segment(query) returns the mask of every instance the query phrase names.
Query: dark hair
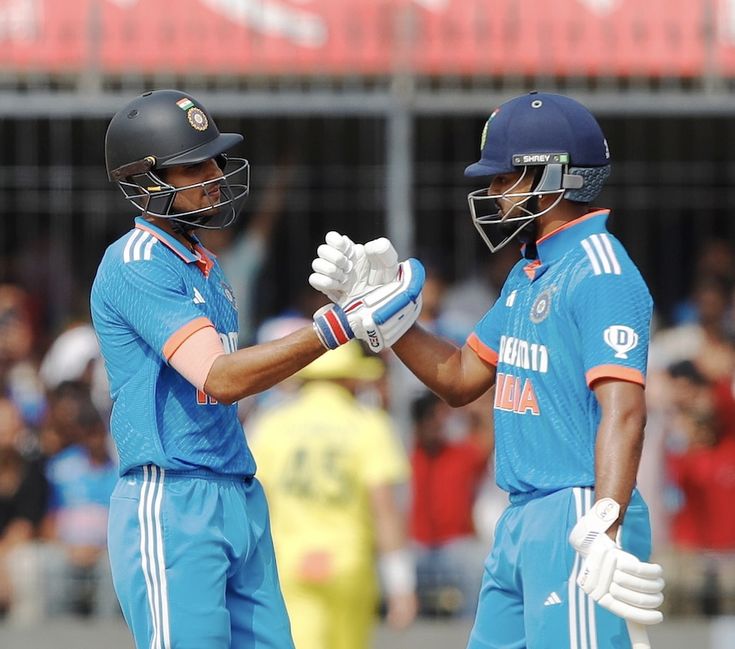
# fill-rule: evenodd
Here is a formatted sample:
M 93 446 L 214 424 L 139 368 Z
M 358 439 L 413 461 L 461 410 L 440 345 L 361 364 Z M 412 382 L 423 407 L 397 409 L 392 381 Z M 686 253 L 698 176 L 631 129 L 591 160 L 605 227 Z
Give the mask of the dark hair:
M 683 360 L 672 364 L 666 369 L 670 377 L 675 379 L 679 378 L 683 378 L 688 380 L 694 384 L 700 386 L 708 385 L 708 381 L 705 377 L 691 360 Z

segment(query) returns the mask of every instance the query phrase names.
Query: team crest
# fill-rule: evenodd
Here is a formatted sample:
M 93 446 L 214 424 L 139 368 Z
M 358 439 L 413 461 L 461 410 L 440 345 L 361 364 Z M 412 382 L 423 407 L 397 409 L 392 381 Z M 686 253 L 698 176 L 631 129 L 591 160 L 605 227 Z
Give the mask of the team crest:
M 534 302 L 531 309 L 530 316 L 531 321 L 535 324 L 539 324 L 547 318 L 550 312 L 553 293 L 556 291 L 555 287 L 551 287 L 551 288 L 543 290 L 537 297 Z
M 236 299 L 234 293 L 229 285 L 224 282 L 221 282 L 222 291 L 226 298 L 230 303 L 235 310 L 237 310 L 237 306 Z
M 196 107 L 188 108 L 187 115 L 188 121 L 193 128 L 199 131 L 203 131 L 207 129 L 208 125 L 208 121 L 204 112 L 200 109 Z

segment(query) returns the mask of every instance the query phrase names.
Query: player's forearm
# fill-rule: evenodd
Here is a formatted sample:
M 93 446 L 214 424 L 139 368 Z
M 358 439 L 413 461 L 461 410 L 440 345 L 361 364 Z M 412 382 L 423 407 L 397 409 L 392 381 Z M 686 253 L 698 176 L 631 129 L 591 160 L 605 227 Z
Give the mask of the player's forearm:
M 452 407 L 462 406 L 475 400 L 492 386 L 493 380 L 485 381 L 465 380 L 465 369 L 463 359 L 463 350 L 451 342 L 433 334 L 416 323 L 410 330 L 393 345 L 392 349 L 403 363 L 431 390 Z
M 622 521 L 634 487 L 642 450 L 646 412 L 642 388 L 636 391 L 636 386 L 631 385 L 626 398 L 613 398 L 607 400 L 598 430 L 595 451 L 595 496 L 597 500 L 607 497 L 614 499 L 622 507 L 619 518 L 609 531 L 610 536 L 614 536 L 619 525 Z
M 311 327 L 305 327 L 281 339 L 267 343 L 241 349 L 231 354 L 222 355 L 216 359 L 207 377 L 204 387 L 206 393 L 221 402 L 230 403 L 270 388 L 287 378 L 323 354 L 325 350 Z

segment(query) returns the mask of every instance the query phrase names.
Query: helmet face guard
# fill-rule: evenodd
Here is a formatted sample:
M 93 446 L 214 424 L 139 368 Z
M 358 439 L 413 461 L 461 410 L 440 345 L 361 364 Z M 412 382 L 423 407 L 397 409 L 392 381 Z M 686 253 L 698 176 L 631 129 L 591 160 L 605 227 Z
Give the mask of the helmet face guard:
M 498 251 L 528 228 L 533 221 L 556 207 L 564 196 L 565 189 L 541 189 L 544 173 L 537 186 L 529 191 L 516 191 L 528 174 L 528 167 L 523 167 L 523 171 L 516 182 L 507 191 L 497 194 L 492 194 L 485 188 L 468 193 L 469 208 L 474 225 L 483 240 L 492 252 Z M 555 196 L 554 200 L 543 210 L 538 209 L 538 199 L 542 196 Z
M 126 198 L 145 215 L 172 220 L 188 228 L 222 229 L 232 224 L 235 220 L 244 200 L 249 193 L 249 162 L 242 158 L 230 158 L 220 154 L 216 160 L 222 171 L 222 175 L 210 180 L 181 187 L 175 187 L 164 181 L 154 168 L 145 169 L 145 161 L 141 161 L 141 167 L 132 171 L 141 171 L 125 178 L 115 179 Z M 209 198 L 209 205 L 193 210 L 183 212 L 174 210 L 174 204 L 177 193 L 198 188 Z M 214 187 L 218 187 L 220 195 L 217 201 L 212 200 L 209 191 Z M 122 174 L 130 173 L 131 169 L 121 168 L 115 172 Z

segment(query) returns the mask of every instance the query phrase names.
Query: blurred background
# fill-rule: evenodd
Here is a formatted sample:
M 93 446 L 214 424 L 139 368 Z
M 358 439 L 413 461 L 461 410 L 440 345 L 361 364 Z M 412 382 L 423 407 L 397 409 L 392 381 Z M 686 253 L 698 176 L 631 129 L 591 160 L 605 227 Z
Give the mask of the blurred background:
M 246 135 L 240 151 L 251 163 L 251 195 L 235 227 L 204 239 L 223 264 L 239 299 L 242 346 L 282 335 L 320 304 L 306 282 L 313 253 L 330 228 L 360 240 L 389 235 L 401 255 L 418 255 L 429 271 L 423 318 L 426 325 L 461 343 L 495 298 L 516 253 L 506 250 L 492 257 L 470 223 L 463 168 L 478 157 L 481 128 L 494 107 L 513 96 L 532 89 L 563 92 L 583 102 L 596 114 L 609 141 L 614 171 L 598 204 L 613 208 L 609 228 L 623 241 L 648 282 L 656 304 L 649 373 L 649 421 L 639 484 L 652 510 L 655 558 L 666 566 L 667 621 L 651 632 L 655 647 L 735 647 L 735 308 L 735 221 L 730 212 L 735 201 L 735 0 L 284 0 L 0 0 L 0 646 L 87 646 L 130 647 L 105 570 L 106 502 L 117 472 L 107 429 L 109 398 L 87 307 L 91 281 L 105 247 L 129 229 L 133 212 L 105 174 L 103 138 L 110 117 L 144 90 L 171 87 L 185 90 L 204 103 L 223 130 Z M 408 533 L 419 557 L 458 540 L 472 545 L 463 562 L 434 573 L 419 564 L 420 616 L 401 634 L 381 627 L 375 647 L 463 647 L 471 620 L 471 594 L 505 497 L 493 488 L 489 400 L 456 412 L 422 401 L 424 391 L 387 357 L 388 374 L 361 387 L 358 399 L 387 411 L 413 471 L 398 487 Z M 482 465 L 457 502 L 472 524 L 434 537 L 424 524 L 434 513 L 414 510 L 434 486 L 419 479 L 420 450 L 428 435 L 443 447 L 471 445 L 468 462 Z M 256 399 L 241 405 L 245 428 L 278 400 Z

